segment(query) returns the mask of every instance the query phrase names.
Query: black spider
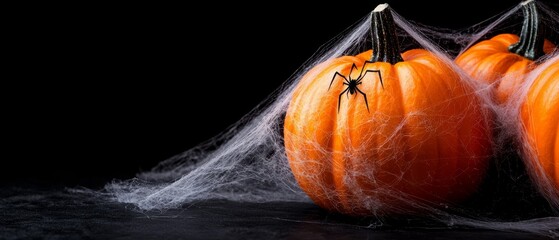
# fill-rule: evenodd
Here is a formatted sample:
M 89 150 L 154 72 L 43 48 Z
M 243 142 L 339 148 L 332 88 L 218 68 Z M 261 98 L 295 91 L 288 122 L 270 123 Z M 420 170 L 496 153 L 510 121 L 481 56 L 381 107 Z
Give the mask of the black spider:
M 335 73 L 329 86 L 328 91 L 337 75 L 338 76 L 342 77 L 344 80 L 343 84 L 348 86 L 339 96 L 338 107 L 338 113 L 339 111 L 341 102 L 341 98 L 344 93 L 350 94 L 352 95 L 357 92 L 363 95 L 365 100 L 366 106 L 369 113 L 368 103 L 366 94 L 359 89 L 358 85 L 362 84 L 362 81 L 366 74 L 370 72 L 374 72 L 378 73 L 381 85 L 384 88 L 380 70 L 368 70 L 364 71 L 366 64 L 374 62 L 369 61 L 365 61 L 362 69 L 357 79 L 352 79 L 351 76 L 353 69 L 358 69 L 354 62 L 351 68 L 349 75 L 349 80 L 343 75 L 338 72 Z M 349 94 L 348 97 L 349 99 Z

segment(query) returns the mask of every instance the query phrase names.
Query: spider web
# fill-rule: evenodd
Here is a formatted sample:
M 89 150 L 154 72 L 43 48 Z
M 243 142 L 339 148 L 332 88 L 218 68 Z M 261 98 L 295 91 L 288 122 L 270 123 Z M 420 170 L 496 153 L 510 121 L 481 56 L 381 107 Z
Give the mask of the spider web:
M 190 203 L 212 199 L 223 199 L 242 202 L 272 202 L 279 201 L 312 202 L 296 181 L 291 170 L 284 145 L 283 125 L 285 116 L 294 91 L 306 72 L 321 63 L 345 55 L 355 55 L 370 48 L 370 15 L 366 15 L 319 49 L 290 78 L 263 102 L 226 131 L 195 147 L 162 162 L 149 171 L 142 172 L 132 179 L 114 181 L 106 185 L 103 194 L 109 194 L 115 201 L 134 204 L 139 212 L 177 208 Z M 425 218 L 450 226 L 462 226 L 485 229 L 526 231 L 549 236 L 559 236 L 559 195 L 551 182 L 536 178 L 530 172 L 542 171 L 536 162 L 522 160 L 520 148 L 514 139 L 521 133 L 517 115 L 522 98 L 533 80 L 548 64 L 544 64 L 529 73 L 526 82 L 512 100 L 504 105 L 494 105 L 490 96 L 491 85 L 483 84 L 468 77 L 453 62 L 454 57 L 475 43 L 501 32 L 517 32 L 523 17 L 520 4 L 490 19 L 465 29 L 455 30 L 435 28 L 408 21 L 396 12 L 392 11 L 403 50 L 422 48 L 434 53 L 448 66 L 459 74 L 463 84 L 476 90 L 467 94 L 474 94 L 482 100 L 480 107 L 496 115 L 491 123 L 496 130 L 493 137 L 491 162 L 488 171 L 492 178 L 485 180 L 469 201 L 458 205 L 429 201 L 417 196 L 402 193 L 387 186 L 377 190 L 378 194 L 393 197 L 406 204 L 422 210 Z M 420 124 L 416 127 L 433 136 L 437 134 L 451 134 L 444 129 L 449 124 L 460 124 L 467 115 L 477 107 L 471 105 L 459 110 L 464 113 L 432 122 L 425 116 L 431 109 L 407 113 L 386 139 L 385 149 L 397 148 L 397 136 L 410 120 Z M 548 37 L 558 45 L 559 27 L 559 15 L 544 4 L 538 3 L 544 24 L 549 27 Z M 386 207 L 381 198 L 370 197 L 351 200 L 369 208 L 372 217 L 384 222 L 391 220 L 378 211 Z M 364 177 L 374 182 L 377 172 L 372 168 L 366 171 L 350 171 L 346 173 L 345 182 L 352 190 L 352 195 L 360 195 L 360 189 L 355 179 Z M 372 120 L 380 129 L 370 132 L 370 138 L 379 133 L 387 116 L 371 110 Z M 409 168 L 402 165 L 393 180 L 397 183 L 408 180 L 404 178 Z M 398 151 L 376 161 L 387 162 L 402 157 Z M 431 108 L 452 108 L 452 98 Z M 346 158 L 360 158 L 361 149 L 352 149 Z M 311 139 L 307 145 L 325 152 L 329 152 Z M 547 62 L 559 61 L 557 50 Z M 326 188 L 327 197 L 336 195 L 327 186 L 318 186 Z M 510 206 L 520 207 L 521 211 L 511 211 Z M 303 161 L 323 161 L 323 159 L 299 159 Z M 501 206 L 507 201 L 507 209 Z M 422 159 L 407 159 L 416 162 Z M 452 92 L 458 89 L 447 89 Z M 421 144 L 429 144 L 428 140 Z

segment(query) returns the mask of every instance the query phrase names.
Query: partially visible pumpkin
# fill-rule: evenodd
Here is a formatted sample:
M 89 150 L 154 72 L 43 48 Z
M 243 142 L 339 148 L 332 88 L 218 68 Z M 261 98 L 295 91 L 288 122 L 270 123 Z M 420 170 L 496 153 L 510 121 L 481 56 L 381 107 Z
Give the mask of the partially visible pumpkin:
M 413 49 L 400 54 L 393 18 L 387 4 L 381 4 L 372 13 L 373 50 L 364 52 L 355 56 L 343 56 L 318 64 L 304 75 L 295 89 L 285 117 L 284 132 L 285 147 L 290 167 L 299 185 L 316 204 L 326 209 L 351 215 L 388 214 L 420 209 L 423 204 L 436 204 L 456 202 L 463 200 L 475 192 L 485 174 L 491 152 L 491 128 L 488 113 L 472 87 L 464 83 L 456 72 L 445 62 L 434 54 L 423 49 Z M 366 75 L 357 89 L 364 93 L 346 91 L 350 84 L 340 76 L 353 80 L 360 78 L 367 70 L 380 71 L 383 83 L 375 73 Z
M 458 56 L 455 61 L 465 72 L 475 79 L 491 85 L 492 83 L 494 99 L 497 103 L 502 104 L 506 102 L 520 87 L 524 80 L 525 74 L 534 68 L 537 64 L 536 60 L 542 56 L 548 54 L 554 50 L 556 46 L 551 42 L 544 38 L 543 26 L 539 25 L 539 17 L 535 1 L 527 1 L 522 3 L 524 15 L 524 20 L 522 30 L 520 36 L 509 33 L 503 33 L 473 45 Z
M 520 115 L 524 142 L 527 148 L 525 152 L 525 159 L 531 161 L 532 171 L 538 183 L 543 183 L 550 182 L 559 192 L 559 56 L 557 56 L 549 66 L 545 67 L 534 80 L 529 88 L 526 96 L 523 100 L 520 111 Z

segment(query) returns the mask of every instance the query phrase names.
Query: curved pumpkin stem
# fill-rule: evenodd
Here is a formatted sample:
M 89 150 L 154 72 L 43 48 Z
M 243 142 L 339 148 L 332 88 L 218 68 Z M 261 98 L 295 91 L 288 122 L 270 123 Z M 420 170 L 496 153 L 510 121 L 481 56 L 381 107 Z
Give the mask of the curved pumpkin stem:
M 373 47 L 372 45 L 373 54 L 371 60 L 373 62 L 388 62 L 392 64 L 403 61 L 403 60 L 400 54 L 400 49 L 396 33 L 394 20 L 387 3 L 378 5 L 371 14 L 372 14 L 371 30 Z
M 509 46 L 509 51 L 520 55 L 525 57 L 531 60 L 534 60 L 544 55 L 545 54 L 543 50 L 544 44 L 544 32 L 542 28 L 539 23 L 540 21 L 535 1 L 533 0 L 529 0 L 521 3 L 523 8 L 524 19 L 519 41 L 516 43 Z

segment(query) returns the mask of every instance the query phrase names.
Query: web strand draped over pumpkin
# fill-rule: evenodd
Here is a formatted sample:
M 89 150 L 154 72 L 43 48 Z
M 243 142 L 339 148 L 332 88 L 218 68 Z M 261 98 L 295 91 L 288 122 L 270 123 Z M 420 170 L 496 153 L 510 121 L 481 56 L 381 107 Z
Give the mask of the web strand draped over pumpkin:
M 352 79 L 348 74 L 353 62 L 360 69 L 364 61 L 370 60 L 371 16 L 366 16 L 318 50 L 302 67 L 264 102 L 227 130 L 206 142 L 162 162 L 149 171 L 142 172 L 134 179 L 118 180 L 106 185 L 103 194 L 107 194 L 116 201 L 133 204 L 140 211 L 163 210 L 198 201 L 217 199 L 244 202 L 315 202 L 330 209 L 341 209 L 349 214 L 353 211 L 366 212 L 372 221 L 385 222 L 397 221 L 389 213 L 394 212 L 401 216 L 421 212 L 418 216 L 451 227 L 471 227 L 485 229 L 525 231 L 550 236 L 559 236 L 559 196 L 547 179 L 535 176 L 543 170 L 537 162 L 520 156 L 519 146 L 524 146 L 520 137 L 519 111 L 523 94 L 514 95 L 505 105 L 492 102 L 491 85 L 472 78 L 454 62 L 454 58 L 476 43 L 504 31 L 516 31 L 514 22 L 522 22 L 522 6 L 518 5 L 500 15 L 467 29 L 461 31 L 434 28 L 407 21 L 395 11 L 391 11 L 395 24 L 399 44 L 403 51 L 418 48 L 425 49 L 404 54 L 404 60 L 428 51 L 438 59 L 437 63 L 454 75 L 459 84 L 440 84 L 449 79 L 438 77 L 439 81 L 427 78 L 422 87 L 437 88 L 441 91 L 430 96 L 428 92 L 413 101 L 420 103 L 428 98 L 437 100 L 400 113 L 388 106 L 379 106 L 378 98 L 385 98 L 383 103 L 399 103 L 400 96 L 386 94 L 399 83 L 400 77 L 387 70 L 389 63 L 372 63 L 370 69 L 382 71 L 383 84 L 372 79 L 376 74 L 367 75 L 359 88 L 367 97 L 353 97 L 337 102 L 345 84 L 333 84 L 330 92 L 328 88 L 332 75 L 319 87 L 306 89 L 316 98 L 309 98 L 307 104 L 325 104 L 322 111 L 330 111 L 333 116 L 344 124 L 367 114 L 373 123 L 366 125 L 367 130 L 349 138 L 343 138 L 344 144 L 333 150 L 329 141 L 337 133 L 350 130 L 342 127 L 326 131 L 322 121 L 306 126 L 305 132 L 314 132 L 297 146 L 313 153 L 314 158 L 303 159 L 307 165 L 317 164 L 316 172 L 298 172 L 312 180 L 314 176 L 323 176 L 316 182 L 307 181 L 302 184 L 313 184 L 317 194 L 313 200 L 301 186 L 302 178 L 296 179 L 285 148 L 283 120 L 295 93 L 310 75 L 316 75 L 330 67 L 327 62 L 338 61 L 341 67 L 330 69 Z M 477 143 L 483 142 L 488 149 L 488 165 L 482 180 L 465 177 L 468 173 L 460 172 L 461 168 L 473 170 L 456 159 L 445 163 L 439 151 L 459 152 L 469 150 Z M 549 28 L 550 38 L 557 45 L 559 19 L 558 14 L 546 6 L 538 3 L 541 20 Z M 356 159 L 337 175 L 323 174 L 325 158 L 330 167 L 340 162 L 328 162 L 331 155 L 337 155 L 339 159 Z M 355 139 L 367 141 L 373 138 L 379 145 L 374 149 L 364 149 Z M 465 132 L 477 132 L 476 138 L 464 137 L 455 131 L 460 123 Z M 527 79 L 535 79 L 546 67 L 537 67 L 527 74 Z M 486 142 L 484 128 L 466 127 L 492 125 L 490 141 Z M 369 159 L 373 157 L 379 168 L 371 168 L 358 159 Z M 437 154 L 431 156 L 425 151 L 412 152 L 429 145 Z M 463 201 L 441 201 L 443 192 Z M 519 87 L 521 92 L 527 92 L 532 80 L 528 80 Z M 421 186 L 410 184 L 410 179 L 426 179 Z M 421 86 L 404 81 L 410 92 Z M 428 186 L 434 188 L 439 195 L 431 197 Z M 408 146 L 407 150 L 392 151 L 402 145 Z M 446 170 L 456 171 L 451 175 L 439 175 Z M 424 139 L 410 141 L 421 133 Z M 515 211 L 504 209 L 503 205 L 513 206 Z M 443 109 L 453 113 L 437 115 Z M 454 186 L 439 183 L 457 181 Z M 410 165 L 405 161 L 416 161 L 416 165 Z M 438 47 L 435 42 L 449 43 Z M 319 185 L 330 180 L 330 185 Z M 293 125 L 294 130 L 304 126 Z M 543 58 L 558 61 L 550 56 Z M 463 101 L 458 99 L 481 99 Z

